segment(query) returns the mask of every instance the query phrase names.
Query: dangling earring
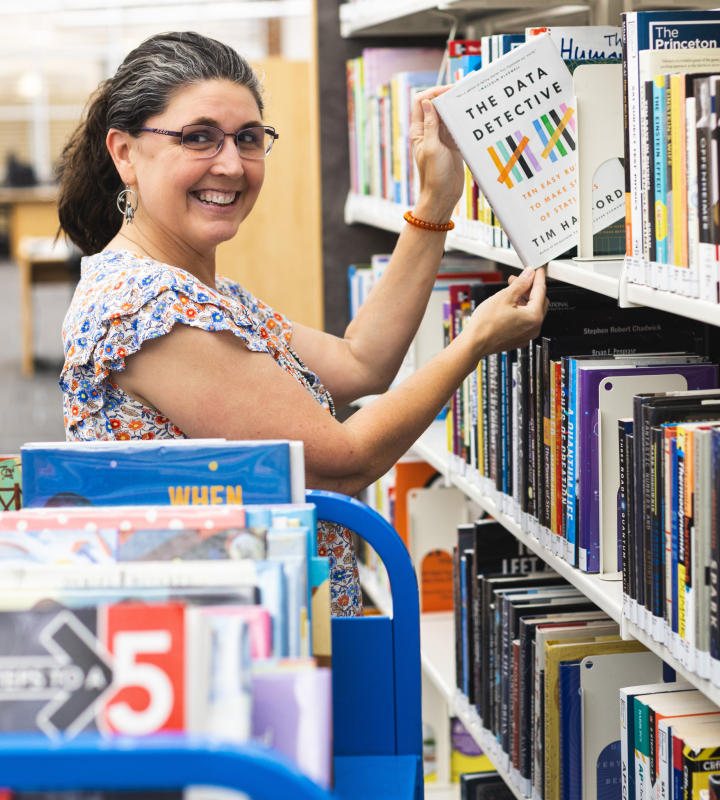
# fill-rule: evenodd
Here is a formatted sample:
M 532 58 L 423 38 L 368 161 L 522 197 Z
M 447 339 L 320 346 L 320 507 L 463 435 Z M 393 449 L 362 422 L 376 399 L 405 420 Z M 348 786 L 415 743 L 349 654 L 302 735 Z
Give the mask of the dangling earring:
M 119 211 L 124 215 L 126 224 L 128 225 L 133 224 L 134 215 L 139 205 L 137 195 L 129 187 L 126 183 L 126 188 L 120 192 L 117 198 L 117 206 Z M 132 195 L 135 199 L 135 207 L 132 206 L 128 195 Z M 120 206 L 122 202 L 124 208 Z

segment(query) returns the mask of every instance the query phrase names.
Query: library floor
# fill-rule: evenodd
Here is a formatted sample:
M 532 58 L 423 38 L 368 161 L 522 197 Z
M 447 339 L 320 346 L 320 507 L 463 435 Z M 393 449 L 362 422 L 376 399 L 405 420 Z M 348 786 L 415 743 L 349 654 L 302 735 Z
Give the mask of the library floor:
M 22 377 L 20 363 L 20 313 L 18 268 L 12 261 L 0 260 L 0 317 L 3 333 L 3 345 L 0 351 L 0 454 L 16 454 L 23 443 L 30 441 L 57 441 L 65 439 L 62 415 L 62 395 L 58 383 L 63 356 L 61 336 L 61 324 L 72 296 L 70 288 L 64 285 L 42 285 L 34 289 L 33 302 L 35 321 L 35 345 L 36 371 L 32 378 Z

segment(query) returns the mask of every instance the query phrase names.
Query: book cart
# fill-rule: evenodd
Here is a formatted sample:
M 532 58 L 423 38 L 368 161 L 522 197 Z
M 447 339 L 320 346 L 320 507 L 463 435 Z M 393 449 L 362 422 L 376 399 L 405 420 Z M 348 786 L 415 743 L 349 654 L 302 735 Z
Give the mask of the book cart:
M 377 800 L 421 800 L 423 793 L 420 688 L 420 645 L 418 589 L 408 552 L 398 534 L 380 515 L 354 499 L 330 492 L 307 491 L 307 501 L 316 504 L 318 518 L 344 525 L 359 533 L 382 556 L 401 602 L 396 604 L 395 613 L 386 617 L 332 618 L 334 761 L 335 792 L 325 791 L 272 751 L 254 744 L 233 745 L 195 735 L 158 735 L 137 739 L 122 737 L 104 738 L 96 734 L 81 735 L 70 741 L 55 741 L 33 734 L 0 735 L 0 785 L 20 791 L 109 790 L 115 791 L 172 790 L 194 785 L 223 787 L 244 792 L 253 800 L 275 800 L 281 796 L 300 800 L 350 800 L 373 797 Z
M 491 0 L 358 0 L 340 5 L 339 16 L 330 0 L 318 0 L 318 44 L 321 57 L 328 56 L 319 77 L 323 183 L 323 208 L 326 297 L 332 297 L 336 308 L 326 307 L 326 319 L 340 331 L 345 327 L 338 315 L 337 300 L 345 290 L 346 265 L 368 260 L 371 253 L 390 252 L 396 239 L 386 233 L 399 234 L 403 228 L 405 207 L 378 197 L 350 193 L 349 178 L 339 181 L 338 164 L 350 164 L 346 141 L 346 116 L 344 59 L 356 57 L 363 47 L 442 46 L 448 38 L 474 39 L 487 34 L 521 32 L 528 25 L 619 25 L 621 11 L 712 7 L 702 0 L 689 4 L 675 0 L 663 4 L 629 0 L 623 3 L 612 1 L 582 5 L 538 4 L 530 0 L 502 3 Z M 687 680 L 715 703 L 720 705 L 720 689 L 685 668 L 645 632 L 622 615 L 622 582 L 579 571 L 544 547 L 470 480 L 451 469 L 445 422 L 435 422 L 417 441 L 409 453 L 429 463 L 443 476 L 446 485 L 455 487 L 500 523 L 521 542 L 619 624 L 624 639 L 636 639 L 677 672 L 678 680 Z M 524 800 L 504 765 L 495 739 L 483 728 L 476 710 L 456 687 L 454 654 L 455 634 L 452 613 L 421 614 L 421 651 L 424 717 L 437 728 L 438 782 L 425 784 L 426 796 L 446 799 L 459 796 L 459 786 L 449 784 L 449 746 L 439 742 L 450 726 L 438 723 L 438 714 L 459 718 L 519 800 Z M 620 307 L 647 306 L 720 327 L 720 305 L 628 282 L 623 260 L 562 259 L 549 262 L 547 276 L 616 299 Z M 447 236 L 447 248 L 476 255 L 514 269 L 523 269 L 515 251 L 496 247 L 462 235 L 456 229 Z M 392 599 L 370 570 L 360 568 L 362 587 L 384 614 L 393 612 Z M 614 131 L 608 132 L 609 121 L 601 116 L 594 121 L 595 143 L 605 136 L 617 137 L 623 95 L 616 90 Z M 361 398 L 356 405 L 363 406 L 374 398 Z

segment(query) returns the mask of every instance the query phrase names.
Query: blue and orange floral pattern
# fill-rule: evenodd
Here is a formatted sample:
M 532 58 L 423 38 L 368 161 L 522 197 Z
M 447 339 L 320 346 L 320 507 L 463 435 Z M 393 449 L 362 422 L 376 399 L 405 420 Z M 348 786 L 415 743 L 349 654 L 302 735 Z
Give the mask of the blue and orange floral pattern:
M 107 251 L 83 259 L 81 278 L 63 325 L 65 360 L 59 383 L 63 392 L 65 429 L 69 441 L 187 438 L 183 432 L 158 410 L 145 406 L 121 390 L 110 374 L 124 370 L 126 357 L 138 352 L 144 342 L 170 332 L 177 322 L 210 331 L 230 331 L 242 339 L 250 350 L 269 353 L 281 367 L 298 380 L 323 407 L 334 413 L 332 398 L 318 378 L 291 349 L 292 323 L 231 280 L 217 276 L 215 290 L 205 285 L 188 272 L 128 251 Z M 321 521 L 318 525 L 318 547 L 330 560 L 333 615 L 362 615 L 357 567 L 350 531 L 340 526 Z

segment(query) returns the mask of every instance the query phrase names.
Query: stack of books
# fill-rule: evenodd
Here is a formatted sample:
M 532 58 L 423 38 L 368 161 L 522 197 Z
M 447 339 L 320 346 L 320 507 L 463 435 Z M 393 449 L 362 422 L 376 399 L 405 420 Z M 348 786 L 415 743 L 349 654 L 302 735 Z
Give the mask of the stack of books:
M 718 303 L 718 181 L 717 120 L 715 96 L 720 75 L 719 11 L 634 12 L 623 15 L 626 122 L 626 203 L 631 212 L 627 221 L 627 260 L 629 281 L 714 303 Z
M 618 421 L 620 486 L 618 535 L 621 546 L 625 616 L 666 647 L 668 652 L 690 670 L 720 686 L 720 629 L 718 623 L 718 537 L 720 470 L 720 391 L 642 393 L 633 398 L 633 415 Z
M 66 739 L 88 730 L 137 737 L 163 732 L 199 732 L 224 741 L 257 740 L 288 756 L 304 773 L 323 786 L 331 786 L 332 730 L 329 624 L 312 625 L 319 615 L 330 617 L 328 559 L 318 558 L 315 505 L 289 502 L 304 491 L 302 443 L 206 441 L 30 444 L 22 448 L 22 495 L 28 506 L 0 514 L 0 728 L 6 732 L 33 732 Z M 243 504 L 231 500 L 260 496 L 267 502 Z M 303 732 L 314 730 L 311 742 Z

